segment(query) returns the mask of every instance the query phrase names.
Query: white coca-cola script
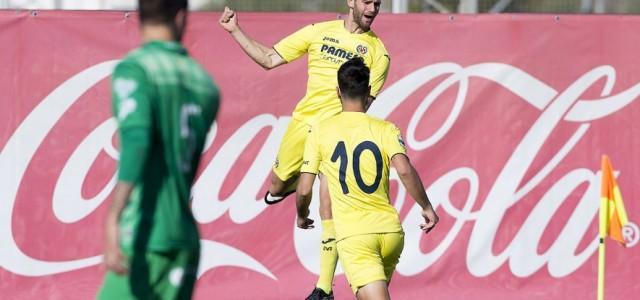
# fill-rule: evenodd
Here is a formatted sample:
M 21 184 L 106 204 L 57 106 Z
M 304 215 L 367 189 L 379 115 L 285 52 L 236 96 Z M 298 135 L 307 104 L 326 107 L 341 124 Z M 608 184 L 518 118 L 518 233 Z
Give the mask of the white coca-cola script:
M 487 276 L 508 262 L 511 273 L 519 278 L 529 276 L 547 265 L 550 276 L 561 277 L 573 273 L 597 250 L 597 236 L 588 236 L 592 241 L 580 253 L 576 252 L 598 210 L 598 191 L 600 173 L 591 165 L 569 171 L 552 185 L 537 201 L 513 239 L 502 252 L 494 254 L 492 248 L 498 228 L 506 211 L 524 198 L 554 170 L 589 131 L 591 122 L 611 115 L 636 100 L 640 94 L 640 83 L 612 95 L 616 80 L 616 70 L 610 66 L 598 66 L 578 78 L 562 91 L 558 91 L 521 69 L 503 63 L 482 63 L 464 67 L 454 63 L 444 62 L 422 67 L 389 85 L 369 111 L 382 119 L 390 116 L 414 91 L 437 78 L 443 78 L 419 104 L 410 119 L 406 134 L 406 144 L 412 151 L 424 151 L 447 137 L 447 133 L 455 125 L 469 92 L 469 79 L 476 78 L 487 80 L 511 92 L 540 112 L 536 119 L 514 149 L 496 178 L 481 178 L 473 168 L 463 166 L 450 170 L 428 185 L 427 191 L 434 206 L 455 222 L 443 239 L 428 253 L 421 252 L 419 245 L 424 236 L 419 229 L 420 207 L 405 200 L 406 192 L 400 183 L 393 202 L 398 210 L 407 205 L 413 205 L 402 221 L 406 234 L 405 250 L 396 271 L 408 277 L 420 273 L 435 263 L 449 248 L 467 221 L 474 224 L 466 249 L 466 267 L 473 276 Z M 25 276 L 41 276 L 66 272 L 96 265 L 102 261 L 100 253 L 87 253 L 85 257 L 64 261 L 45 261 L 28 256 L 17 245 L 12 230 L 12 220 L 19 187 L 33 157 L 53 127 L 82 94 L 110 75 L 117 61 L 106 61 L 86 69 L 65 81 L 42 100 L 17 127 L 0 153 L 0 247 L 0 266 L 13 273 Z M 260 114 L 241 125 L 220 147 L 206 164 L 194 185 L 192 208 L 197 221 L 203 224 L 211 223 L 225 214 L 236 224 L 249 223 L 268 207 L 256 198 L 263 181 L 269 175 L 271 164 L 290 117 Z M 81 194 L 82 185 L 92 163 L 103 150 L 116 161 L 119 153 L 111 143 L 117 127 L 112 119 L 107 119 L 89 133 L 75 149 L 59 175 L 51 200 L 54 215 L 62 223 L 74 223 L 90 215 L 110 195 L 115 183 L 115 175 L 92 199 L 85 199 Z M 244 251 L 216 241 L 203 239 L 199 275 L 218 266 L 233 266 L 248 269 L 274 279 L 276 275 L 261 262 Z M 222 184 L 244 148 L 264 129 L 270 129 L 269 136 L 239 183 L 228 197 L 220 199 Z M 585 183 L 588 187 L 550 248 L 543 253 L 538 253 L 537 248 L 544 231 L 554 213 L 577 187 Z M 534 176 L 524 182 L 525 174 L 556 126 L 562 122 L 573 122 L 579 124 L 571 136 Z M 451 87 L 457 87 L 456 99 L 449 115 L 433 134 L 423 139 L 418 138 L 419 123 L 428 116 L 427 110 Z M 314 246 L 320 238 L 318 232 L 310 233 L 297 230 L 293 218 L 291 223 L 296 253 L 301 264 L 311 273 L 318 273 L 318 249 Z M 452 187 L 461 181 L 469 184 L 469 191 L 462 207 L 457 208 L 449 197 Z M 581 99 L 582 94 L 600 80 L 605 82 L 599 99 Z M 481 182 L 493 182 L 485 199 L 478 199 L 478 189 Z M 205 150 L 209 150 L 215 139 L 218 125 L 214 125 L 209 134 Z M 391 180 L 398 181 L 397 175 L 392 173 Z

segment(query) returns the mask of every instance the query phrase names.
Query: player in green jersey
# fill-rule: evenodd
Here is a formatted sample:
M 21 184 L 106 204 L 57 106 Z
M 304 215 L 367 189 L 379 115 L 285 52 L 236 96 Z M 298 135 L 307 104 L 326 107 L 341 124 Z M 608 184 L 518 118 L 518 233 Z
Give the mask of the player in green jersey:
M 138 8 L 141 26 L 142 46 L 128 54 L 117 66 L 112 77 L 113 109 L 120 135 L 121 151 L 118 173 L 118 181 L 107 217 L 104 263 L 108 271 L 98 295 L 98 299 L 190 299 L 195 282 L 200 250 L 197 224 L 191 212 L 189 203 L 191 186 L 198 166 L 206 135 L 212 124 L 219 106 L 219 93 L 211 78 L 203 68 L 190 57 L 180 43 L 187 19 L 188 0 L 140 0 Z

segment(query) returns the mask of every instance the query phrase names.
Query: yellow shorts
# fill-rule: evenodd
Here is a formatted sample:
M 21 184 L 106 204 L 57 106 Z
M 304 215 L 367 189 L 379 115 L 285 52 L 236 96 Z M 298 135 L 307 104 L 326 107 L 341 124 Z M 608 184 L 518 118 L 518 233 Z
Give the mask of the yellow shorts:
M 337 248 L 340 261 L 348 281 L 355 295 L 359 288 L 375 281 L 383 280 L 389 282 L 395 269 L 404 246 L 404 233 L 400 232 L 398 233 L 381 233 L 357 235 L 345 238 L 337 242 Z
M 289 124 L 281 142 L 279 150 L 273 168 L 274 173 L 278 176 L 280 180 L 285 181 L 291 178 L 299 175 L 304 153 L 305 142 L 311 128 L 311 126 L 295 119 L 292 119 Z

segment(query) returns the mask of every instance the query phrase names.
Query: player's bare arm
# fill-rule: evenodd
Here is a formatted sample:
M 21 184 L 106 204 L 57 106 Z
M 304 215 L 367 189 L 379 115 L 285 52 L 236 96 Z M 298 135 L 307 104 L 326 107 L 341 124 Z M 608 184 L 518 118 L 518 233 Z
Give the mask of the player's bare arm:
M 226 7 L 220 18 L 219 23 L 221 27 L 231 34 L 234 39 L 248 56 L 258 64 L 267 70 L 272 69 L 287 62 L 272 48 L 267 47 L 248 36 L 240 27 L 238 23 L 238 18 L 236 12 L 227 7 Z
M 301 173 L 298 184 L 296 192 L 297 196 L 296 202 L 297 212 L 297 227 L 304 229 L 309 229 L 314 228 L 314 220 L 309 218 L 309 208 L 312 197 L 312 190 L 313 184 L 315 180 L 316 175 L 311 173 Z
M 401 181 L 411 196 L 422 208 L 422 215 L 426 223 L 420 225 L 421 229 L 427 233 L 433 229 L 440 219 L 435 212 L 429 200 L 419 175 L 414 168 L 405 154 L 397 154 L 392 157 L 391 162 L 392 165 L 396 170 Z
M 118 223 L 123 210 L 127 203 L 133 189 L 133 184 L 119 181 L 114 189 L 114 197 L 108 212 L 105 231 L 106 235 L 104 261 L 105 268 L 119 275 L 127 274 L 128 270 L 125 263 L 125 257 L 120 248 L 119 243 Z

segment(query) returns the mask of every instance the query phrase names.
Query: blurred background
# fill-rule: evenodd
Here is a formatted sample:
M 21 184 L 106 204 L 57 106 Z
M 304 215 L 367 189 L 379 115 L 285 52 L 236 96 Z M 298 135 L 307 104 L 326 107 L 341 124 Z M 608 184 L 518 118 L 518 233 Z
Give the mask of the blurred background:
M 383 12 L 404 13 L 524 13 L 603 14 L 640 14 L 640 0 L 382 0 L 382 8 Z M 222 10 L 227 4 L 238 11 L 309 11 L 346 12 L 345 0 L 190 0 L 191 10 L 212 11 Z M 137 0 L 0 0 L 0 9 L 62 9 L 85 10 L 133 10 L 136 6 Z

